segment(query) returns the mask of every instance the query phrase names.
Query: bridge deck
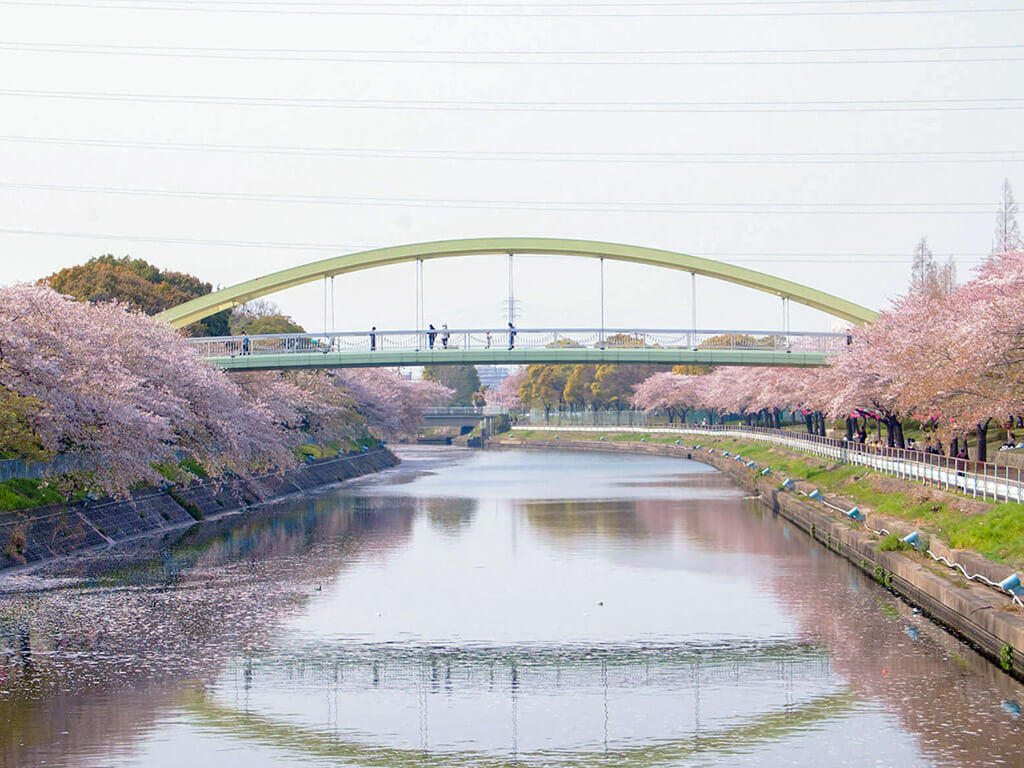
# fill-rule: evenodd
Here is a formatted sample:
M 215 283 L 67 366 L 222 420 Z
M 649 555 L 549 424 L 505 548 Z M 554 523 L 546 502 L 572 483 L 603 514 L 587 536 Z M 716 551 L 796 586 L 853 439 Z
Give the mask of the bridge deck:
M 555 364 L 606 363 L 676 365 L 685 364 L 806 367 L 821 366 L 847 342 L 844 334 L 764 331 L 593 329 L 518 329 L 510 343 L 508 329 L 439 330 L 431 331 L 389 331 L 270 335 L 189 339 L 203 358 L 226 370 L 255 370 L 301 368 L 376 367 L 469 364 Z

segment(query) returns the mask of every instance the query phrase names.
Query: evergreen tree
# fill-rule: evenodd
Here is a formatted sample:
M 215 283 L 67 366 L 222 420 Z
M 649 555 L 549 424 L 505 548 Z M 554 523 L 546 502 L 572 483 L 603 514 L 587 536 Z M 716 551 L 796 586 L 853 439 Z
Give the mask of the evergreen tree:
M 435 382 L 454 391 L 446 405 L 453 406 L 472 406 L 474 402 L 474 394 L 480 390 L 481 383 L 474 365 L 464 364 L 465 365 L 424 366 L 423 380 Z
M 163 270 L 141 259 L 125 256 L 121 258 L 108 254 L 88 260 L 86 264 L 63 269 L 42 281 L 60 293 L 82 301 L 96 302 L 119 301 L 130 304 L 146 314 L 152 315 L 211 292 L 212 286 L 189 274 Z M 186 336 L 221 336 L 230 334 L 228 319 L 230 311 L 226 310 L 199 321 L 185 329 Z

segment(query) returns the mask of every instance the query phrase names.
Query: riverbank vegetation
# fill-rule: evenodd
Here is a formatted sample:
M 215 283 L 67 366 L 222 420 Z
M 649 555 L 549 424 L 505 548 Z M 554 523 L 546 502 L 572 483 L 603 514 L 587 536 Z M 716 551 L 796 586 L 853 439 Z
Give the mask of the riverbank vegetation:
M 139 258 L 117 257 L 109 254 L 93 258 L 84 264 L 65 268 L 41 281 L 61 294 L 92 303 L 119 301 L 149 316 L 211 292 L 213 286 L 189 274 L 163 270 Z M 215 336 L 228 335 L 231 310 L 224 310 L 189 326 L 183 332 L 189 336 Z
M 909 291 L 870 324 L 848 329 L 846 343 L 823 370 L 719 368 L 704 376 L 660 372 L 636 386 L 631 402 L 638 408 L 684 419 L 688 411 L 739 414 L 745 421 L 779 428 L 783 412 L 800 412 L 810 433 L 825 435 L 828 419 L 840 420 L 848 440 L 868 441 L 871 424 L 884 429 L 887 446 L 904 448 L 907 444 L 906 424 L 910 421 L 921 430 L 925 443 L 917 447 L 964 458 L 987 460 L 992 427 L 1002 427 L 995 444 L 1013 449 L 1024 428 L 1024 249 L 1016 219 L 1016 204 L 1007 183 L 1000 209 L 994 250 L 969 281 L 957 286 L 952 265 L 937 265 L 924 239 L 916 247 Z
M 80 459 L 74 481 L 104 492 L 122 493 L 141 483 L 160 483 L 165 480 L 157 466 L 175 466 L 189 458 L 213 476 L 289 467 L 296 462 L 295 448 L 306 443 L 352 442 L 371 434 L 383 437 L 411 432 L 418 424 L 424 407 L 445 401 L 451 391 L 433 382 L 412 382 L 386 370 L 368 369 L 331 372 L 247 372 L 229 375 L 204 362 L 179 332 L 120 301 L 77 301 L 43 285 L 0 287 L 0 456 L 35 460 L 71 453 Z

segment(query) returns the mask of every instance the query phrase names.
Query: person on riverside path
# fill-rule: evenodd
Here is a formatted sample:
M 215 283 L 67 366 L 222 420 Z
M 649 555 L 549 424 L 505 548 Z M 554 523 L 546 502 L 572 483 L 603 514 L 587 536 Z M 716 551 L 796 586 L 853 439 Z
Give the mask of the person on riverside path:
M 241 342 L 242 351 L 242 355 L 250 355 L 250 340 L 245 331 L 243 330 L 241 334 L 242 338 L 242 344 Z
M 428 335 L 428 345 L 430 350 L 434 349 L 435 340 L 437 335 L 437 332 L 434 326 L 430 323 L 427 337 Z
M 508 331 L 509 343 L 508 350 L 513 350 L 515 343 L 516 331 L 515 327 L 511 321 L 508 324 Z
M 442 326 L 441 339 L 443 349 L 447 349 L 450 336 L 447 324 L 445 322 Z
M 485 349 L 491 349 L 491 334 L 490 330 L 485 330 Z
M 370 351 L 372 352 L 376 350 L 376 326 L 372 326 L 369 336 L 370 344 Z

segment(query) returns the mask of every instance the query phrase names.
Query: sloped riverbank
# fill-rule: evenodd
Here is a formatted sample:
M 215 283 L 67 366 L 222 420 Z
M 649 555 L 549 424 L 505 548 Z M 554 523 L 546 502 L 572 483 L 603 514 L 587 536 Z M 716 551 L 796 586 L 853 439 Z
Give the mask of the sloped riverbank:
M 372 473 L 396 465 L 400 460 L 384 448 L 364 453 L 315 461 L 292 471 L 251 477 L 199 481 L 188 485 L 138 491 L 128 499 L 102 499 L 88 504 L 52 505 L 0 515 L 0 546 L 5 547 L 0 562 L 0 572 L 21 566 L 37 564 L 78 552 L 107 546 L 137 537 L 158 534 L 192 525 L 202 519 L 211 519 L 291 495 Z

